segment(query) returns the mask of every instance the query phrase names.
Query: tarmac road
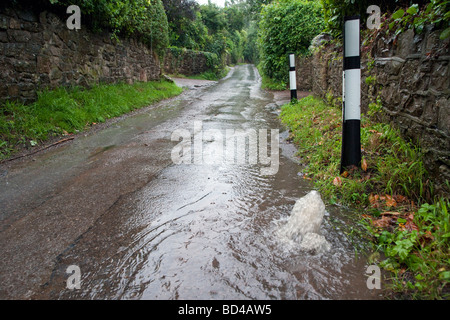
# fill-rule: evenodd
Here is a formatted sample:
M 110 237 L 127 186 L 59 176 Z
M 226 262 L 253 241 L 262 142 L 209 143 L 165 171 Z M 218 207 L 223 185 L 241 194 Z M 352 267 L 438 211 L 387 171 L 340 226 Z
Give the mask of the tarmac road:
M 366 261 L 355 257 L 353 248 L 341 227 L 347 223 L 348 212 L 339 208 L 328 208 L 322 232 L 332 246 L 330 253 L 314 254 L 299 251 L 296 245 L 276 238 L 276 229 L 285 222 L 296 200 L 310 191 L 311 185 L 297 174 L 300 167 L 293 146 L 285 142 L 286 135 L 276 116 L 282 100 L 260 89 L 260 76 L 252 64 L 233 67 L 228 76 L 217 82 L 176 80 L 189 88 L 181 95 L 116 120 L 92 132 L 78 135 L 74 140 L 40 153 L 4 164 L 0 167 L 0 242 L 0 299 L 377 299 L 379 293 L 366 287 Z M 238 148 L 230 161 L 221 161 L 226 152 L 221 142 L 231 139 L 226 135 L 234 130 L 246 130 L 256 135 L 256 162 L 249 161 L 252 148 L 244 149 L 244 158 Z M 78 267 L 80 278 L 79 289 L 69 287 L 67 280 L 73 274 L 67 272 L 70 266 Z M 189 157 L 179 160 L 180 151 L 190 152 Z M 265 145 L 267 158 L 263 159 L 260 147 Z M 279 145 L 272 139 L 279 132 Z

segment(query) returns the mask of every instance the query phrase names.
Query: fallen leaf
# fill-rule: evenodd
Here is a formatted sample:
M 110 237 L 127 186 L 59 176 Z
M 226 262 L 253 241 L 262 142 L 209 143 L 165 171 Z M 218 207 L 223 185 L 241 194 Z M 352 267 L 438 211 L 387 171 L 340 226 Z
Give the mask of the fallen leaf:
M 396 201 L 395 200 L 392 196 L 386 194 L 385 196 L 386 198 L 386 205 L 389 207 L 396 207 L 397 205 Z
M 389 226 L 391 221 L 391 218 L 386 216 L 381 217 L 383 218 L 373 221 L 372 220 L 372 224 L 376 227 L 384 228 Z
M 348 177 L 349 174 L 348 171 L 344 171 L 341 175 L 343 177 Z
M 373 203 L 377 201 L 379 197 L 380 196 L 376 194 L 375 196 L 372 192 L 369 196 L 369 199 L 370 203 Z
M 430 230 L 427 230 L 425 233 L 424 237 L 429 239 L 434 240 L 434 236 L 432 234 Z
M 377 208 L 379 206 L 378 199 L 379 199 L 379 195 L 378 194 L 374 195 L 371 193 L 368 198 L 370 203 L 372 207 Z
M 367 163 L 365 157 L 362 161 L 361 166 L 361 168 L 365 171 L 367 171 Z
M 335 177 L 333 181 L 333 183 L 334 185 L 339 187 L 340 186 L 342 185 L 342 181 L 340 177 Z
M 402 214 L 399 212 L 388 211 L 381 213 L 381 215 L 398 215 Z
M 414 230 L 417 231 L 419 231 L 419 229 L 416 224 L 411 221 L 408 220 L 405 224 L 405 228 L 410 232 Z
M 406 201 L 408 199 L 404 196 L 400 195 L 397 195 L 393 198 L 395 199 L 397 203 L 401 203 Z

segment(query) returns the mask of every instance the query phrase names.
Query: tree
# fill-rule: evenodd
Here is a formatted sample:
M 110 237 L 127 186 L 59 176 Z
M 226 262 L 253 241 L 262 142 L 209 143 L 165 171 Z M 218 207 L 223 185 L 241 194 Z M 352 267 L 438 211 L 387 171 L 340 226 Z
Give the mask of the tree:
M 169 42 L 171 46 L 183 47 L 188 49 L 199 50 L 203 50 L 206 40 L 207 30 L 201 19 L 200 6 L 193 0 L 163 0 L 164 7 L 167 15 L 169 26 Z
M 210 34 L 214 34 L 219 32 L 223 30 L 227 25 L 226 15 L 225 15 L 223 10 L 216 5 L 211 3 L 207 5 L 202 5 L 200 10 L 201 12 L 202 20 L 205 25 L 208 29 Z
M 224 8 L 225 17 L 227 22 L 226 25 L 227 30 L 231 32 L 232 31 L 239 31 L 243 29 L 244 27 L 245 21 L 244 12 L 236 5 L 232 6 L 229 6 Z
M 286 82 L 288 74 L 286 70 L 288 52 L 293 52 L 297 54 L 306 54 L 310 45 L 312 39 L 323 30 L 324 26 L 320 4 L 314 1 L 292 0 L 283 0 L 285 1 L 274 2 L 263 7 L 259 24 L 258 46 L 259 44 L 262 71 L 265 75 L 277 81 L 282 81 Z

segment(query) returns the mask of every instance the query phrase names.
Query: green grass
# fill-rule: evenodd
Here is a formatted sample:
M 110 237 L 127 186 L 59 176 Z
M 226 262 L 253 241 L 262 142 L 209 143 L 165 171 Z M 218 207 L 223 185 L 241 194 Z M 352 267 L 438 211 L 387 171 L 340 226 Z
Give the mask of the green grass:
M 262 81 L 261 88 L 263 89 L 279 91 L 283 91 L 287 89 L 286 84 L 285 82 L 281 81 L 277 81 L 268 77 L 264 75 L 262 75 Z
M 401 194 L 417 202 L 431 200 L 432 188 L 423 161 L 423 155 L 420 149 L 402 138 L 397 130 L 393 128 L 388 124 L 374 122 L 365 117 L 362 118 L 361 132 L 362 156 L 367 165 L 367 171 L 353 172 L 351 176 L 339 176 L 341 149 L 342 127 L 341 109 L 329 106 L 319 99 L 309 96 L 294 103 L 290 103 L 282 107 L 281 117 L 282 121 L 292 132 L 292 138 L 299 148 L 299 152 L 308 166 L 304 173 L 315 177 L 318 185 L 329 200 L 355 204 L 364 207 L 368 205 L 370 192 L 394 195 Z M 333 182 L 338 175 L 342 183 L 337 186 Z
M 266 75 L 262 71 L 261 63 L 257 65 L 257 66 L 258 71 L 261 76 L 261 89 L 266 90 L 283 91 L 287 89 L 287 83 L 283 81 L 278 81 L 271 78 Z
M 402 138 L 399 132 L 388 124 L 375 122 L 372 116 L 380 110 L 379 105 L 371 105 L 368 115 L 363 115 L 361 123 L 362 165 L 363 169 L 351 170 L 340 175 L 340 165 L 342 130 L 342 112 L 340 107 L 331 106 L 317 98 L 310 96 L 296 102 L 292 102 L 283 106 L 280 116 L 281 120 L 290 130 L 290 138 L 297 146 L 299 155 L 306 166 L 303 172 L 305 178 L 313 180 L 315 186 L 329 203 L 337 203 L 354 208 L 363 213 L 360 218 L 367 231 L 364 236 L 370 239 L 376 249 L 384 252 L 386 259 L 381 265 L 392 272 L 391 287 L 395 292 L 399 292 L 406 297 L 434 299 L 448 297 L 450 278 L 449 242 L 450 234 L 448 211 L 450 204 L 448 199 L 436 197 L 423 160 L 424 156 L 420 148 Z
M 211 71 L 206 71 L 202 73 L 188 76 L 180 74 L 173 74 L 169 75 L 170 77 L 181 78 L 191 79 L 202 80 L 218 81 L 219 80 L 226 76 L 230 70 L 230 67 L 226 67 L 217 72 Z
M 26 147 L 33 147 L 53 137 L 81 131 L 93 124 L 103 122 L 107 119 L 119 116 L 135 109 L 143 107 L 161 100 L 181 93 L 182 89 L 167 81 L 154 81 L 150 82 L 138 82 L 131 85 L 127 84 L 97 85 L 89 89 L 79 88 L 60 88 L 50 91 L 39 92 L 37 101 L 29 105 L 25 105 L 15 102 L 7 102 L 0 108 L 0 159 L 3 160 L 8 158 L 21 148 Z
M 379 250 L 383 251 L 387 258 L 379 264 L 391 273 L 391 281 L 393 289 L 398 292 L 402 292 L 405 298 L 450 299 L 449 285 L 450 281 L 450 262 L 449 249 L 450 227 L 449 215 L 450 203 L 448 199 L 441 198 L 435 204 L 423 204 L 416 212 L 412 213 L 413 217 L 410 222 L 404 218 L 397 219 L 398 226 L 392 231 L 374 229 L 373 225 L 368 224 L 368 228 L 374 236 Z M 411 230 L 401 227 L 409 223 L 413 223 L 415 228 Z
M 221 79 L 227 75 L 230 69 L 229 67 L 226 67 L 224 68 L 218 72 L 208 71 L 205 72 L 197 75 L 188 76 L 187 78 L 191 79 L 208 80 L 216 81 Z

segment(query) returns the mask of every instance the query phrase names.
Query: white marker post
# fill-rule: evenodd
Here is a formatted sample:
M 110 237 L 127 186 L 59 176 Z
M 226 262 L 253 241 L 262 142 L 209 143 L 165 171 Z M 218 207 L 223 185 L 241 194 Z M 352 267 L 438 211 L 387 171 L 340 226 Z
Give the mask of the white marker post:
M 289 73 L 290 84 L 291 98 L 291 102 L 293 99 L 297 99 L 297 87 L 296 80 L 295 61 L 295 54 L 293 53 L 289 53 L 289 66 L 290 64 Z
M 342 142 L 341 165 L 341 174 L 345 169 L 353 166 L 360 167 L 361 163 L 360 121 L 360 83 L 361 79 L 360 60 L 360 16 L 344 17 L 344 47 L 343 70 L 343 133 Z

